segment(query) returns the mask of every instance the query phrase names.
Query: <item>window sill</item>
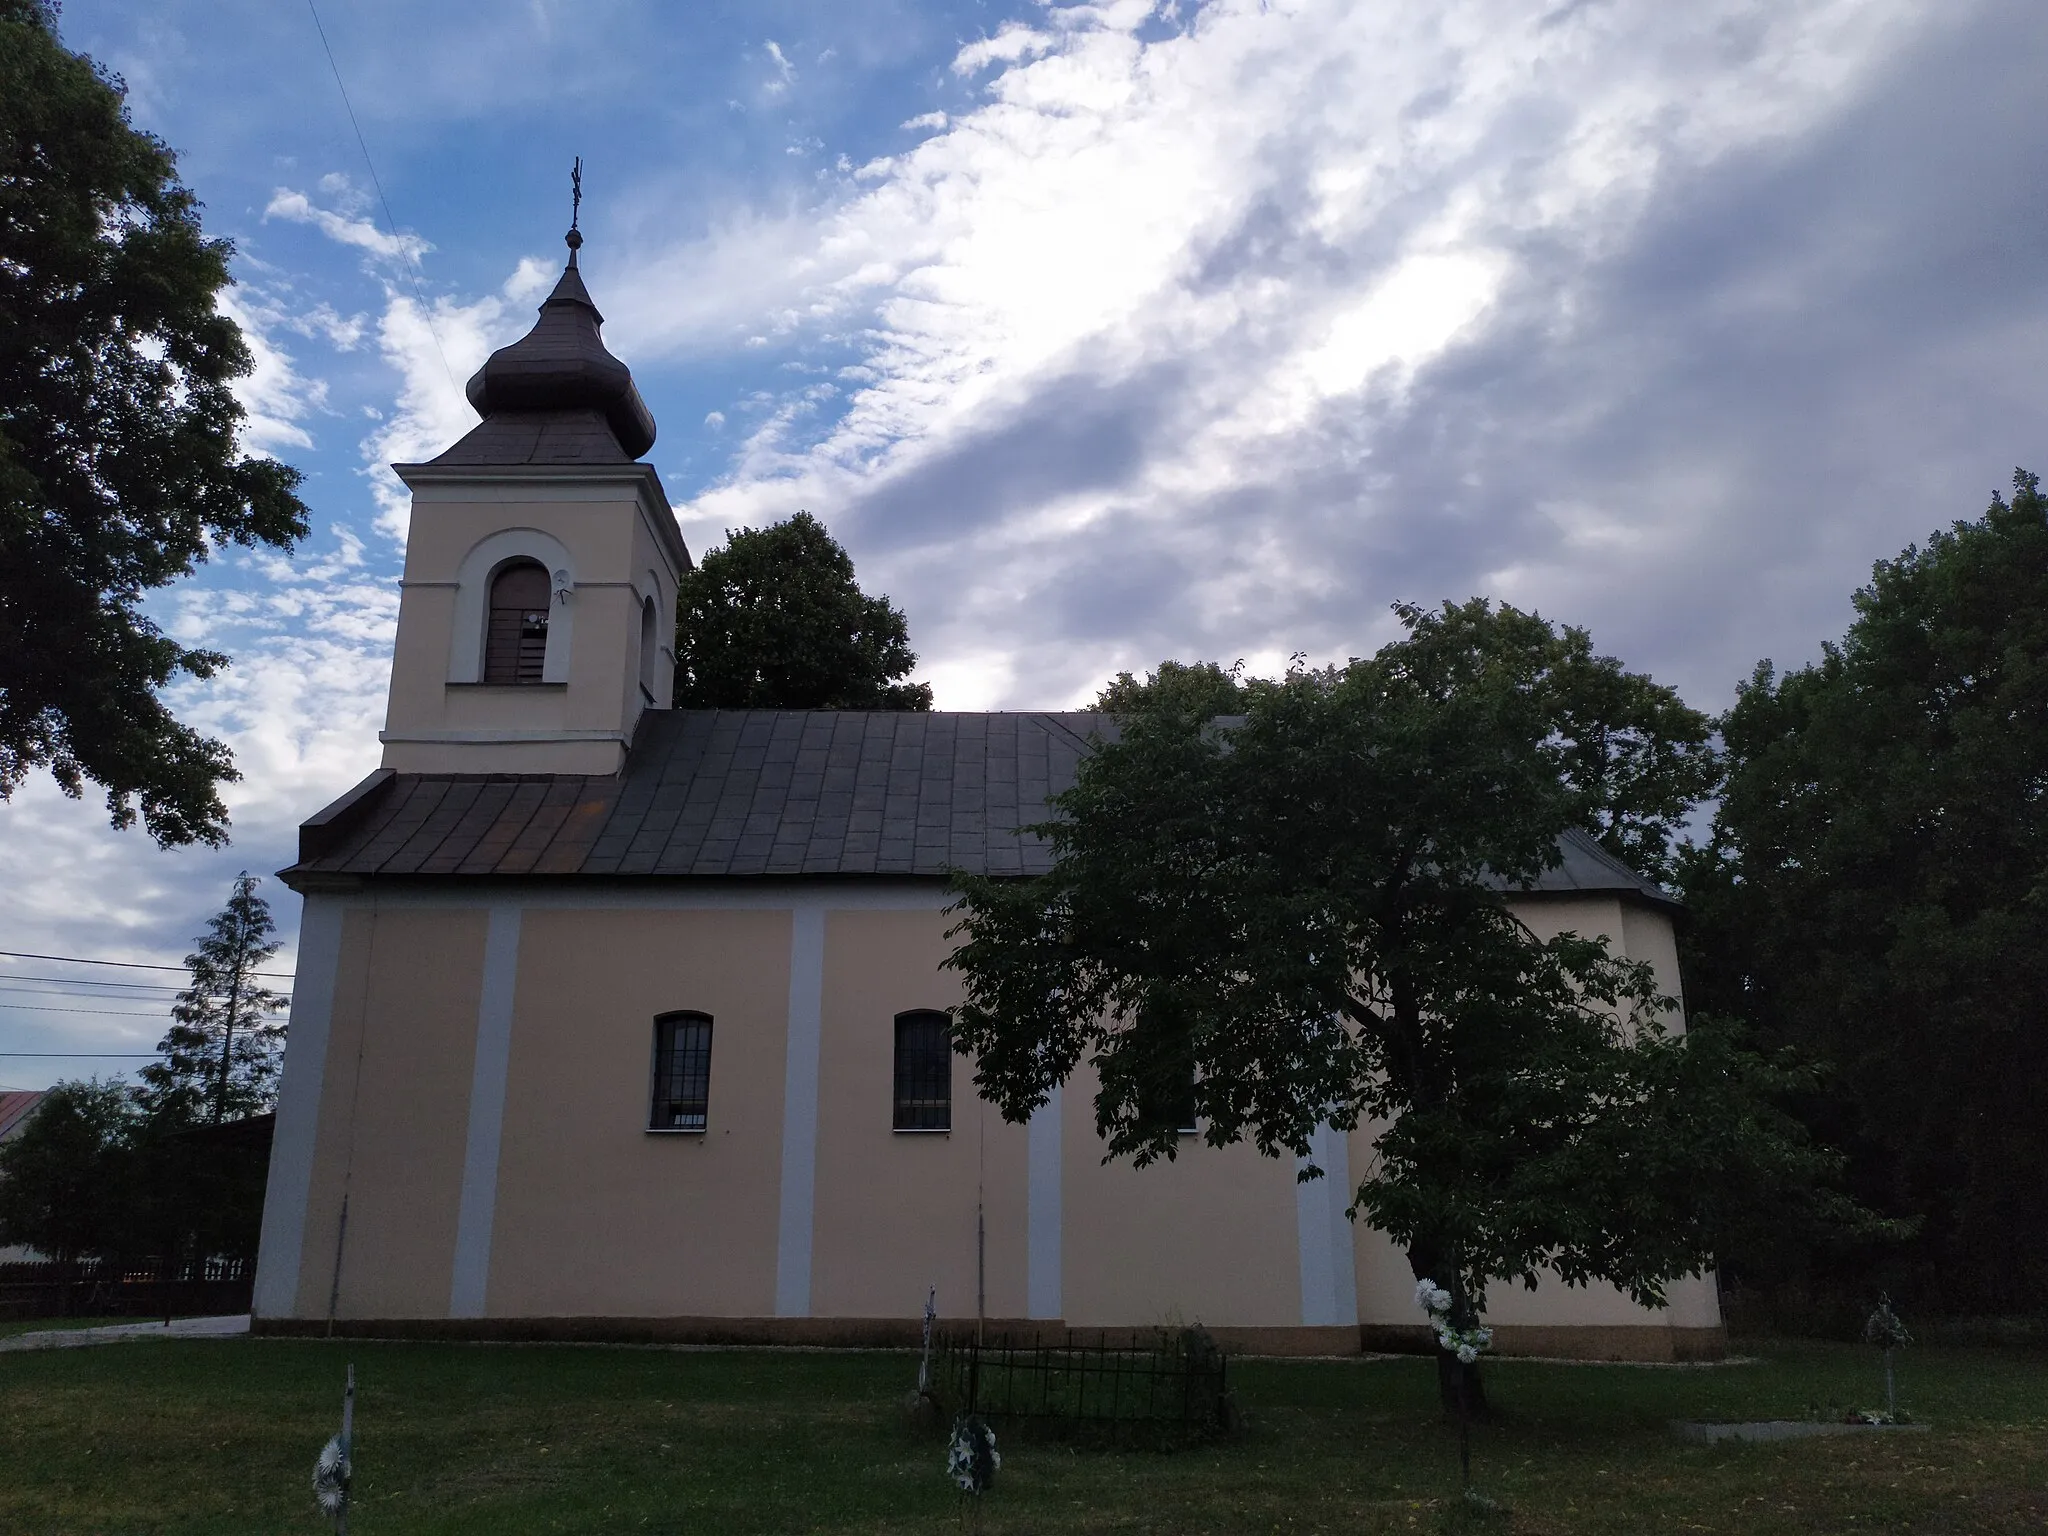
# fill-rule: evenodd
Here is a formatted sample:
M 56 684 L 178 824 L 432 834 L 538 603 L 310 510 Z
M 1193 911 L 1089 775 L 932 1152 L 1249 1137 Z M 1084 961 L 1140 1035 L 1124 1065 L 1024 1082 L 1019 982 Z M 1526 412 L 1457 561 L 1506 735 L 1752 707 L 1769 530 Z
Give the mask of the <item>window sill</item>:
M 708 1132 L 708 1127 L 650 1127 L 645 1128 L 644 1134 L 655 1136 L 675 1136 L 704 1137 Z
M 566 691 L 568 684 L 563 682 L 502 683 L 448 681 L 443 685 L 446 689 L 462 691 L 489 691 L 511 693 L 525 693 L 541 691 L 560 692 Z
M 952 1128 L 892 1127 L 892 1134 L 908 1136 L 949 1136 Z

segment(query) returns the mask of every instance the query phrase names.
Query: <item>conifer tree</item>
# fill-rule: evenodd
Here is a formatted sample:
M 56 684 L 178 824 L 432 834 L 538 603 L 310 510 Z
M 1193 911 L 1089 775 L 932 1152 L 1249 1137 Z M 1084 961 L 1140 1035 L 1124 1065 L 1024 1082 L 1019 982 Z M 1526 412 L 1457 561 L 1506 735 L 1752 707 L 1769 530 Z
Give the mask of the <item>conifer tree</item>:
M 196 950 L 184 959 L 193 979 L 173 1005 L 173 1024 L 159 1045 L 160 1059 L 142 1069 L 142 1098 L 152 1117 L 172 1121 L 221 1123 L 272 1109 L 286 1026 L 274 1019 L 289 999 L 263 986 L 259 970 L 279 949 L 267 903 L 254 890 L 259 881 L 244 871 L 237 877 L 227 904 L 211 921 Z

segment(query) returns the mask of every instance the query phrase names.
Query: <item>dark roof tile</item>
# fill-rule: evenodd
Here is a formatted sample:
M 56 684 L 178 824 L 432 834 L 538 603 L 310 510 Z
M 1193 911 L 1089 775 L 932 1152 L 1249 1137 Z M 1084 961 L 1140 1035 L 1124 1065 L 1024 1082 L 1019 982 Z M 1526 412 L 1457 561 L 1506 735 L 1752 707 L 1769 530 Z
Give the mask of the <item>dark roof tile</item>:
M 1041 873 L 1051 866 L 1048 844 L 1020 829 L 1049 818 L 1048 797 L 1071 784 L 1077 763 L 1107 722 L 1089 713 L 937 714 L 874 712 L 677 711 L 646 714 L 624 772 L 616 777 L 398 774 L 372 793 L 336 804 L 316 843 L 322 853 L 304 859 L 287 874 L 709 877 L 787 875 L 942 876 L 953 868 L 1009 876 Z M 1661 902 L 1671 899 L 1581 834 L 1560 840 L 1561 863 L 1533 883 L 1538 892 L 1627 891 Z

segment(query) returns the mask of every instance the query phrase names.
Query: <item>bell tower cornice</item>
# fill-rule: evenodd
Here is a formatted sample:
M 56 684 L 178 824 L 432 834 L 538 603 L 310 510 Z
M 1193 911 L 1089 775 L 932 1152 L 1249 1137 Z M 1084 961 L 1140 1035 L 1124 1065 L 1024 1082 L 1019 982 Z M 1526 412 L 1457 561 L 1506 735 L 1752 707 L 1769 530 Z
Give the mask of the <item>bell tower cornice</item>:
M 643 463 L 576 465 L 529 464 L 513 465 L 448 464 L 437 460 L 424 463 L 395 463 L 390 466 L 412 493 L 415 506 L 486 499 L 509 505 L 525 502 L 617 502 L 626 486 L 634 488 L 648 529 L 678 574 L 694 568 L 662 482 L 653 466 Z

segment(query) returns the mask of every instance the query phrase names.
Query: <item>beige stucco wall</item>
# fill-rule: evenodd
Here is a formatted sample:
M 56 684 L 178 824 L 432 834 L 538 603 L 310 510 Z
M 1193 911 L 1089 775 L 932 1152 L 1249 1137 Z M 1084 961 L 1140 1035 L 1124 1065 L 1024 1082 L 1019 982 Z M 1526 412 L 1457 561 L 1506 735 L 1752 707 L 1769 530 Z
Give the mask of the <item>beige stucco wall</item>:
M 487 1318 L 767 1318 L 776 1315 L 782 1218 L 794 910 L 774 905 L 552 905 L 536 892 L 521 913 L 489 1244 Z M 943 968 L 948 920 L 936 905 L 824 911 L 807 1316 L 822 1319 L 913 1319 L 932 1284 L 947 1317 L 973 1314 L 976 1191 L 986 1205 L 988 1314 L 1026 1316 L 1033 1170 L 1027 1128 L 1005 1124 L 973 1094 L 970 1064 L 955 1059 L 953 1132 L 905 1135 L 891 1130 L 893 1016 L 904 1009 L 956 1005 L 960 979 Z M 339 1318 L 447 1318 L 489 916 L 480 905 L 363 903 L 345 911 L 294 1311 L 302 1319 L 326 1316 L 344 1183 L 351 1199 Z M 1059 1306 L 1066 1325 L 1123 1329 L 1183 1320 L 1243 1331 L 1300 1328 L 1306 1239 L 1293 1162 L 1185 1137 L 1173 1162 L 1105 1165 L 1093 1122 L 1094 1073 L 1085 1064 L 1065 1089 L 1058 1136 Z M 1495 1286 L 1489 1316 L 1502 1327 L 1661 1330 L 1718 1326 L 1712 1276 L 1673 1285 L 1668 1309 L 1650 1312 L 1605 1287 Z M 701 1009 L 715 1019 L 707 1134 L 647 1132 L 653 1017 L 674 1009 Z M 1668 920 L 1607 898 L 1531 902 L 1524 911 L 1536 931 L 1606 933 L 1677 979 Z M 1380 1233 L 1350 1226 L 1360 1324 L 1416 1326 L 1407 1260 Z M 1346 1144 L 1354 1179 L 1371 1165 L 1371 1127 L 1358 1128 Z
M 548 499 L 547 486 L 432 485 L 416 491 L 407 549 L 385 727 L 385 767 L 418 772 L 615 772 L 646 700 L 640 678 L 641 600 L 655 598 L 659 652 L 653 683 L 654 705 L 666 707 L 671 690 L 677 566 L 649 519 L 671 515 L 646 503 L 642 488 L 628 482 L 583 487 L 579 498 Z M 549 684 L 519 687 L 450 680 L 453 654 L 481 649 L 481 609 L 462 620 L 458 580 L 485 541 L 515 536 L 532 529 L 564 549 L 575 585 L 571 595 L 554 603 L 552 627 L 569 635 L 567 675 Z M 474 740 L 510 734 L 576 737 L 572 740 Z
M 948 1133 L 893 1131 L 893 1020 L 897 1013 L 917 1008 L 948 1009 L 962 1000 L 958 976 L 939 967 L 949 951 L 943 915 L 928 911 L 836 911 L 826 914 L 824 992 L 820 1034 L 818 1147 L 813 1228 L 812 1313 L 821 1316 L 915 1316 L 934 1284 L 946 1316 L 972 1316 L 976 1302 L 976 1202 L 981 1191 L 987 1237 L 988 1315 L 1015 1319 L 1025 1314 L 1026 1136 L 974 1095 L 969 1062 L 954 1058 L 952 1130 Z
M 1195 1136 L 1182 1136 L 1175 1159 L 1138 1168 L 1126 1160 L 1103 1164 L 1104 1145 L 1094 1126 L 1095 1072 L 1084 1064 L 1065 1087 L 1063 1098 L 1064 1319 L 1072 1326 L 1147 1326 L 1179 1322 L 1234 1327 L 1296 1326 L 1302 1321 L 1294 1162 L 1263 1157 L 1249 1144 L 1214 1149 Z
M 788 911 L 528 910 L 522 922 L 487 1308 L 492 1316 L 762 1316 L 772 1314 L 791 928 Z M 648 1132 L 653 1017 L 681 1008 L 704 1011 L 714 1018 L 707 1131 L 701 1135 Z
M 338 1317 L 441 1316 L 447 1311 L 486 920 L 481 910 L 364 909 L 344 914 L 339 976 L 323 1077 L 313 1178 L 310 1185 L 297 1303 L 298 1315 L 325 1317 L 333 1293 Z M 345 1245 L 338 1243 L 344 1190 L 348 1207 Z

